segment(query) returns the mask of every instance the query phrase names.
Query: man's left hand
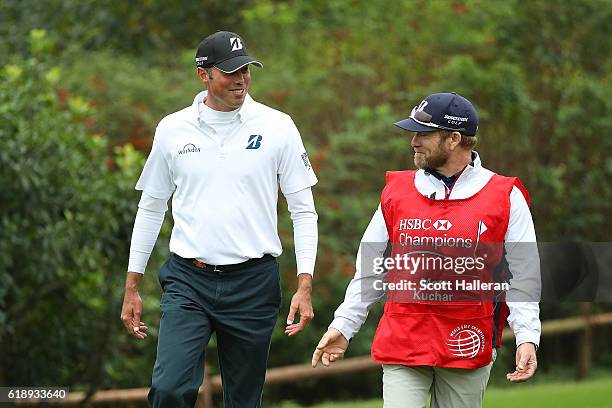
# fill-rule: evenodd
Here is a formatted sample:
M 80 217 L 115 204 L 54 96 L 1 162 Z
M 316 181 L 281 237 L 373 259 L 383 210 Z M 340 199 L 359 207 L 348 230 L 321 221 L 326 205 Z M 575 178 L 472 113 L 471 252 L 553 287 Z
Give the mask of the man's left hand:
M 507 379 L 512 382 L 517 383 L 529 380 L 533 375 L 537 369 L 536 348 L 534 343 L 529 342 L 518 345 L 516 353 L 516 371 L 507 374 Z
M 292 298 L 289 313 L 287 319 L 287 325 L 284 333 L 289 336 L 295 335 L 302 331 L 310 321 L 314 318 L 314 314 L 311 300 L 312 284 L 312 275 L 303 273 L 298 276 L 298 288 Z M 298 323 L 294 323 L 296 313 L 299 313 L 300 319 Z

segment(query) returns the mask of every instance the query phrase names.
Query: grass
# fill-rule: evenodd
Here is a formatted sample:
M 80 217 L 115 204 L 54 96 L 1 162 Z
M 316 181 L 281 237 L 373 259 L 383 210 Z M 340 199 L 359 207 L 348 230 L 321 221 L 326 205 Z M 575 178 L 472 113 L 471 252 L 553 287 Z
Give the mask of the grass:
M 502 388 L 489 388 L 485 397 L 484 408 L 561 408 L 565 407 L 580 408 L 612 408 L 612 377 L 608 377 L 580 382 L 570 382 L 539 384 L 524 383 Z M 332 402 L 314 406 L 309 408 L 382 408 L 382 400 L 370 400 L 368 401 L 357 401 L 340 403 Z M 299 406 L 290 402 L 285 402 L 278 408 L 298 408 Z

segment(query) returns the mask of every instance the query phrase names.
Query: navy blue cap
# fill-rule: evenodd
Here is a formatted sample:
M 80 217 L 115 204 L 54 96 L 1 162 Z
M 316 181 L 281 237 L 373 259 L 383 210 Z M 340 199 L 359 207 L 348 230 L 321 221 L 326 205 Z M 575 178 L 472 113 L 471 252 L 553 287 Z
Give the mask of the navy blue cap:
M 451 93 L 437 93 L 429 96 L 413 109 L 409 117 L 403 120 L 396 122 L 395 125 L 406 130 L 416 132 L 430 132 L 438 130 L 442 130 L 457 131 L 466 136 L 475 136 L 478 129 L 478 117 L 475 109 L 471 102 L 462 96 L 453 92 Z
M 249 55 L 246 50 L 246 45 L 243 39 L 237 34 L 226 31 L 220 31 L 206 37 L 199 45 L 196 52 L 195 62 L 197 67 L 204 68 L 216 67 L 220 70 L 226 73 L 232 73 L 249 64 L 255 65 L 261 68 L 263 65 Z

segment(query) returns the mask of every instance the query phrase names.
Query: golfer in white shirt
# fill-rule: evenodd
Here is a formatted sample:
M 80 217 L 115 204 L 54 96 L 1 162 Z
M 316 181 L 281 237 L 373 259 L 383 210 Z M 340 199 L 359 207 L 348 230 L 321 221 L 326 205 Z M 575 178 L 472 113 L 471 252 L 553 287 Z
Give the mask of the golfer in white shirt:
M 293 222 L 298 280 L 298 288 L 292 299 L 285 332 L 289 336 L 299 333 L 314 316 L 311 302 L 312 280 L 317 244 L 317 218 L 311 188 L 317 181 L 297 129 L 290 116 L 254 101 L 249 95 L 250 65 L 263 65 L 248 55 L 242 37 L 230 32 L 217 32 L 204 39 L 196 51 L 197 74 L 208 90 L 196 95 L 193 104 L 164 118 L 157 127 L 152 149 L 136 187 L 142 194 L 134 226 L 122 314 L 122 320 L 130 334 L 140 339 L 147 336 L 147 327 L 141 320 L 142 303 L 137 289 L 167 209 L 167 201 L 171 196 L 174 225 L 170 243 L 171 258 L 160 268 L 159 279 L 163 292 L 157 354 L 149 397 L 150 404 L 155 407 L 193 407 L 203 378 L 204 351 L 212 333 L 216 333 L 225 407 L 260 407 L 271 336 L 282 301 L 277 258 L 283 252 L 277 229 L 277 204 L 279 187 L 287 201 Z M 298 313 L 300 322 L 293 323 Z

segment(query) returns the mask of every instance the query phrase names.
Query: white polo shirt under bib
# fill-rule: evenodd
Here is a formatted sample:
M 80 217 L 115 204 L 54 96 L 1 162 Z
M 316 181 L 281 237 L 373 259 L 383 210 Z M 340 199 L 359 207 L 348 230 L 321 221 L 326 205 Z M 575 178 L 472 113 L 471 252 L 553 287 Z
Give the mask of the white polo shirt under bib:
M 206 96 L 206 90 L 195 97 L 193 105 L 165 117 L 157 126 L 152 149 L 135 188 L 161 200 L 172 196 L 172 212 L 174 224 L 170 242 L 170 251 L 184 258 L 196 258 L 213 265 L 233 264 L 268 254 L 279 256 L 282 248 L 277 229 L 277 204 L 279 187 L 285 195 L 316 185 L 317 180 L 309 161 L 298 130 L 289 116 L 255 101 L 247 94 L 244 104 L 238 111 L 232 127 L 222 126 L 226 134 L 220 135 L 200 117 L 200 106 Z

